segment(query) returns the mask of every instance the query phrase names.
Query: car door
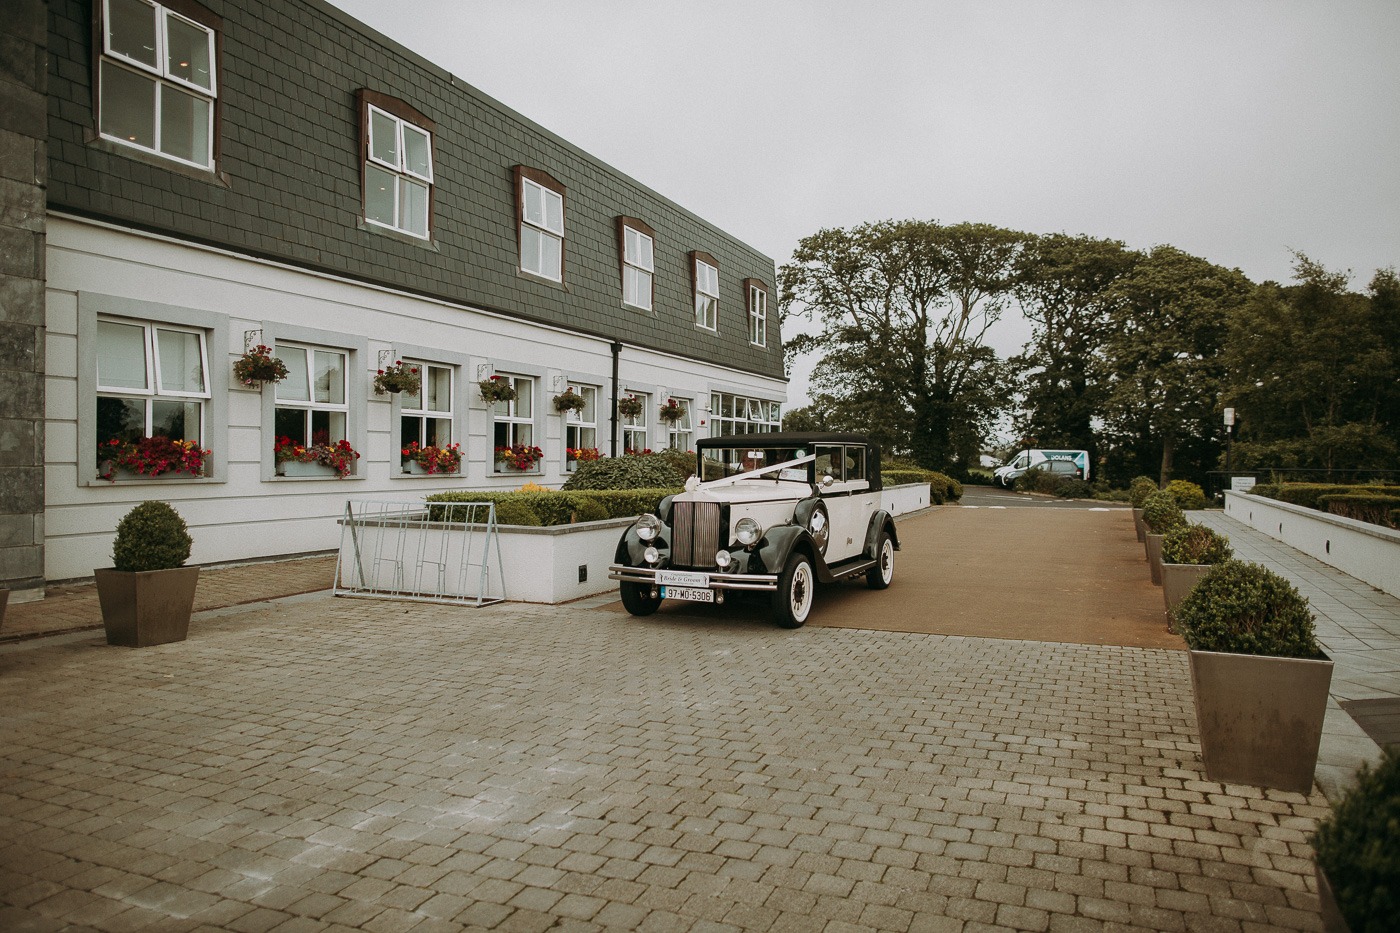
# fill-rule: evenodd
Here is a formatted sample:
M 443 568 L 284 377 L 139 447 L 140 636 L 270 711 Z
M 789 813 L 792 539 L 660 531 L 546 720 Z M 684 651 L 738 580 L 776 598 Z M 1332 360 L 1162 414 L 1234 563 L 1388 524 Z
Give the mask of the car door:
M 868 466 L 865 447 L 861 445 L 820 445 L 816 448 L 817 474 L 821 498 L 827 509 L 832 529 L 825 561 L 831 564 L 859 555 L 863 551 L 869 517 L 873 510 L 869 500 L 879 495 L 869 491 Z M 821 484 L 823 475 L 830 475 L 834 481 L 829 485 Z

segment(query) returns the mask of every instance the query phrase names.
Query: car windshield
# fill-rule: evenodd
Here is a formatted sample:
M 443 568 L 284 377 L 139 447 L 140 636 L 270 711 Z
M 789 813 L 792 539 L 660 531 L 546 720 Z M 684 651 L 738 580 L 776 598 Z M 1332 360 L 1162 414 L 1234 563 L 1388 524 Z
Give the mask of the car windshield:
M 804 447 L 767 447 L 756 444 L 739 447 L 709 448 L 701 452 L 702 478 L 707 481 L 719 479 L 778 466 L 809 455 L 812 451 Z M 811 482 L 811 461 L 802 464 L 781 469 L 776 474 L 769 471 L 755 478 L 771 480 L 775 479 L 802 482 Z

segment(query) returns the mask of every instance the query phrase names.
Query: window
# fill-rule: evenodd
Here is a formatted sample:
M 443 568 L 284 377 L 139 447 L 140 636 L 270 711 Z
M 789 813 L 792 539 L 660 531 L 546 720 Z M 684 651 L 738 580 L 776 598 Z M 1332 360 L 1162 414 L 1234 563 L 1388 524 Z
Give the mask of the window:
M 687 399 L 674 399 L 681 406 L 681 416 L 673 423 L 668 423 L 667 430 L 667 446 L 671 449 L 686 451 L 691 449 L 693 432 L 691 411 L 693 406 L 691 401 Z
M 517 165 L 516 170 L 520 240 L 521 270 L 554 281 L 563 281 L 564 219 L 564 187 L 545 172 Z
M 767 296 L 767 287 L 758 279 L 745 279 L 748 296 L 748 306 L 749 340 L 751 344 L 762 347 L 766 346 Z
M 143 0 L 103 0 L 99 73 L 96 91 L 99 133 L 105 138 L 200 168 L 213 168 L 215 153 L 215 116 L 218 92 L 217 71 L 219 17 L 191 0 L 179 0 L 167 6 Z
M 711 330 L 717 330 L 717 314 L 719 298 L 718 262 L 707 253 L 696 251 L 692 253 L 695 297 L 695 318 L 697 326 Z
M 651 397 L 648 393 L 630 392 L 641 404 L 641 410 L 637 415 L 621 415 L 623 448 L 625 453 L 641 453 L 648 450 L 648 420 L 651 407 Z
M 597 454 L 597 400 L 599 391 L 597 387 L 570 383 L 569 390 L 583 397 L 585 401 L 584 409 L 567 412 L 565 416 L 566 469 L 574 470 L 580 461 L 577 452 L 584 451 L 585 458 L 591 458 Z
M 400 450 L 415 441 L 420 447 L 449 447 L 453 442 L 453 425 L 454 371 L 452 367 L 405 359 L 404 364 L 418 368 L 421 379 L 421 386 L 418 394 L 400 393 Z
M 137 441 L 145 437 L 162 436 L 175 440 L 188 440 L 204 446 L 205 408 L 210 397 L 205 332 L 152 323 L 99 318 L 97 323 L 96 444 L 98 448 L 113 440 Z
M 425 239 L 430 236 L 433 175 L 433 135 L 435 124 L 405 102 L 367 90 L 361 90 L 358 95 L 361 103 L 362 128 L 364 216 L 367 223 Z
M 530 448 L 535 446 L 533 431 L 533 404 L 535 380 L 529 377 L 502 374 L 500 378 L 508 381 L 515 390 L 516 398 L 509 401 L 498 401 L 492 406 L 494 425 L 494 445 L 498 454 L 502 449 L 516 447 Z M 508 463 L 498 457 L 494 460 L 496 473 L 508 472 Z
M 289 374 L 286 379 L 276 384 L 276 401 L 274 423 L 276 438 L 289 438 L 292 443 L 304 446 L 333 445 L 347 438 L 347 354 L 341 350 L 283 343 L 278 341 L 274 352 L 288 368 Z
M 642 221 L 628 217 L 618 217 L 619 237 L 622 247 L 621 265 L 624 303 L 647 310 L 653 309 L 654 283 L 654 230 Z
M 761 433 L 780 430 L 780 403 L 725 393 L 715 392 L 711 398 L 711 437 L 732 434 Z

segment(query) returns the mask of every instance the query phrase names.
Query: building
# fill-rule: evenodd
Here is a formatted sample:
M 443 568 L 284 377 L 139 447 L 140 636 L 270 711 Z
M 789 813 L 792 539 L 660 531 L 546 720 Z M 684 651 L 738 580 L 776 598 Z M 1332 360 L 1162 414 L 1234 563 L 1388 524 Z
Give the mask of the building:
M 776 277 L 774 261 L 320 0 L 9 0 L 0 81 L 0 231 L 5 360 L 0 361 L 0 584 L 18 588 L 83 577 L 109 562 L 114 525 L 133 504 L 152 497 L 172 502 L 191 526 L 195 561 L 208 564 L 334 548 L 346 498 L 413 500 L 440 489 L 558 486 L 577 463 L 570 451 L 689 447 L 697 435 L 776 429 L 786 391 L 776 318 L 768 319 Z M 147 477 L 110 471 L 109 446 L 155 435 L 185 439 L 210 452 L 199 473 Z M 344 479 L 282 475 L 276 448 L 284 436 L 296 444 L 345 441 L 360 455 Z M 258 344 L 271 347 L 291 373 L 283 382 L 244 386 L 233 376 L 233 362 Z M 450 476 L 410 473 L 401 449 L 412 443 L 461 447 L 461 471 Z M 375 373 L 401 359 L 424 376 L 418 394 L 375 394 Z M 495 454 L 508 445 L 541 448 L 541 459 L 523 471 Z M 493 378 L 514 388 L 516 399 L 487 405 L 477 384 Z M 559 413 L 551 401 L 570 387 L 585 398 L 582 412 Z M 669 398 L 685 412 L 674 424 L 657 418 Z M 636 415 L 617 414 L 616 399 L 640 399 Z

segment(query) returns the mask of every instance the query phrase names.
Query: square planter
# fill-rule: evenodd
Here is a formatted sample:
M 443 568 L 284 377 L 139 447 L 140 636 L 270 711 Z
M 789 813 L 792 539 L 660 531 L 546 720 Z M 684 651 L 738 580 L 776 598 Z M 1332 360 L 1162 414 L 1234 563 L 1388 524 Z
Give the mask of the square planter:
M 1165 608 L 1168 615 L 1169 630 L 1175 631 L 1172 614 L 1177 605 L 1188 595 L 1198 580 L 1208 572 L 1214 565 L 1210 564 L 1175 564 L 1163 562 L 1160 566 L 1161 578 Z
M 1150 572 L 1151 582 L 1155 585 L 1162 585 L 1161 543 L 1164 536 L 1147 533 L 1145 537 L 1145 550 Z
M 1137 540 L 1141 543 L 1145 542 L 1146 527 L 1142 517 L 1142 509 L 1138 508 L 1133 508 L 1132 513 Z
M 444 477 L 456 477 L 460 475 L 460 470 L 448 471 L 440 470 L 435 473 L 430 473 L 426 467 L 416 461 L 408 461 L 405 465 L 404 472 L 413 475 L 430 475 Z
M 0 626 L 3 625 L 5 615 L 10 591 L 6 588 L 0 588 Z
M 1337 904 L 1334 893 L 1327 876 L 1323 869 L 1315 863 L 1315 874 L 1318 890 L 1321 917 L 1324 933 L 1350 933 L 1350 929 Z
M 339 478 L 337 471 L 332 467 L 322 463 L 294 461 L 288 460 L 278 465 L 277 470 L 279 476 L 292 477 Z
M 1334 662 L 1330 661 L 1234 654 L 1191 650 L 1189 654 L 1202 757 L 1207 778 L 1213 781 L 1260 786 L 1306 794 L 1311 793 Z
M 144 647 L 186 640 L 200 570 L 198 565 L 157 571 L 125 572 L 109 568 L 94 570 L 108 644 L 132 647 Z

